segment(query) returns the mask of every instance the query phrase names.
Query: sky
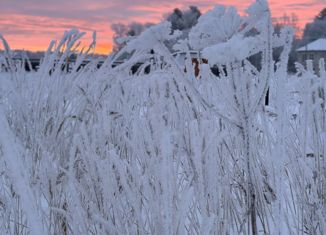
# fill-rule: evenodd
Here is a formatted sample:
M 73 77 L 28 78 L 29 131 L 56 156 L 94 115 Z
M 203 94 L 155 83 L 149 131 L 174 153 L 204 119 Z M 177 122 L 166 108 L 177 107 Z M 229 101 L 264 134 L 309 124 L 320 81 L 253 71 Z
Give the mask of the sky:
M 162 21 L 164 14 L 171 12 L 177 7 L 185 10 L 190 5 L 198 6 L 201 11 L 205 12 L 218 4 L 236 6 L 241 13 L 255 0 L 0 0 L 0 33 L 5 37 L 12 49 L 23 49 L 35 51 L 46 50 L 49 44 L 52 39 L 60 39 L 64 31 L 73 28 L 77 28 L 87 33 L 83 43 L 91 43 L 92 31 L 97 30 L 97 53 L 108 54 L 112 49 L 112 35 L 111 24 L 116 23 L 123 23 L 138 22 L 142 23 L 149 22 L 157 23 Z M 273 17 L 280 17 L 286 14 L 290 15 L 295 12 L 299 19 L 299 25 L 302 29 L 306 23 L 311 21 L 322 9 L 326 7 L 326 0 L 271 0 L 269 1 Z

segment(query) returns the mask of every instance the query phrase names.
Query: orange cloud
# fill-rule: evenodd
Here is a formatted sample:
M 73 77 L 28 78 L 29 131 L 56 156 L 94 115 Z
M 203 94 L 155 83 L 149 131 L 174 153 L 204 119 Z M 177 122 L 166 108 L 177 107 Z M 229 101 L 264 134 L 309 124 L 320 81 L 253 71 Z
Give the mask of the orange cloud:
M 76 20 L 54 19 L 49 17 L 33 16 L 15 14 L 7 15 L 0 15 L 0 27 L 1 31 L 4 31 L 3 35 L 8 42 L 12 49 L 24 49 L 34 51 L 41 51 L 46 50 L 51 40 L 60 40 L 64 31 L 73 28 L 77 28 L 81 31 L 87 33 L 82 42 L 83 46 L 86 46 L 92 42 L 92 33 L 95 29 L 97 31 L 98 41 L 96 51 L 98 53 L 108 54 L 112 49 L 112 33 L 108 23 L 107 25 L 99 24 L 99 25 L 91 23 L 86 20 Z

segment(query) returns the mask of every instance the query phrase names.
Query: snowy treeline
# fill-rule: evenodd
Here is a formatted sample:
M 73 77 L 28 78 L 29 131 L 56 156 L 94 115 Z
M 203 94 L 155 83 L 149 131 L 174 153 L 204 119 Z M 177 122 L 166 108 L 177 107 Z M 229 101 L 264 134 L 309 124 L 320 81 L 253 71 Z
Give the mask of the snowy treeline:
M 314 72 L 310 61 L 305 65 L 297 65 L 297 74 L 288 76 L 287 63 L 292 41 L 292 29 L 286 28 L 279 34 L 274 34 L 268 4 L 263 0 L 257 0 L 247 11 L 247 16 L 240 16 L 235 9 L 218 6 L 200 17 L 197 25 L 190 31 L 188 39 L 179 41 L 174 48 L 188 55 L 184 64 L 177 63 L 164 44 L 164 40 L 174 40 L 181 35 L 176 31 L 171 32 L 171 24 L 167 22 L 151 27 L 126 45 L 119 54 L 128 52 L 133 55 L 124 63 L 112 69 L 115 57 L 109 56 L 99 69 L 96 60 L 81 69 L 80 65 L 93 49 L 96 39 L 80 53 L 71 72 L 67 73 L 63 68 L 67 57 L 80 49 L 78 41 L 84 35 L 76 30 L 66 32 L 59 43 L 51 43 L 38 71 L 28 73 L 12 62 L 10 47 L 1 36 L 6 53 L 1 61 L 10 72 L 0 74 L 0 234 L 253 234 L 326 234 L 326 224 L 325 99 L 324 95 L 326 76 L 324 61 L 320 61 L 320 71 Z M 195 76 L 189 49 L 196 49 L 209 62 L 200 64 L 199 76 Z M 261 61 L 260 68 L 251 65 L 249 57 L 260 54 Z M 283 48 L 278 61 L 273 61 L 272 53 L 275 48 Z M 144 62 L 135 74 L 129 72 L 136 62 Z M 270 106 L 264 106 L 264 99 L 269 88 Z M 209 69 L 214 66 L 221 70 L 218 77 Z M 146 66 L 150 66 L 150 73 L 145 73 Z

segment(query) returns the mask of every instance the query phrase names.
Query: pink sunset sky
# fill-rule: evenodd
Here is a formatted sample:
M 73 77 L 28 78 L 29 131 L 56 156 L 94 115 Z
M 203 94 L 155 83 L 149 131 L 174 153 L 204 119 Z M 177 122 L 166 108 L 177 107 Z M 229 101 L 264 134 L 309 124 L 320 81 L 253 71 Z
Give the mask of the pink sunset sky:
M 40 50 L 45 50 L 52 39 L 59 39 L 64 31 L 71 28 L 79 28 L 80 30 L 88 33 L 85 39 L 91 41 L 92 31 L 97 30 L 97 52 L 105 54 L 109 53 L 112 49 L 112 35 L 111 24 L 115 23 L 146 22 L 151 22 L 155 23 L 159 22 L 163 19 L 163 15 L 172 11 L 176 7 L 184 9 L 191 5 L 198 6 L 203 13 L 218 4 L 236 6 L 242 13 L 254 0 L 176 0 L 172 1 L 164 0 L 54 0 L 0 0 L 0 33 L 7 39 L 12 49 L 23 49 L 35 51 Z M 299 25 L 302 29 L 306 23 L 312 21 L 315 16 L 326 6 L 326 0 L 271 0 L 269 1 L 273 17 L 280 17 L 285 14 L 290 15 L 293 13 L 299 17 Z

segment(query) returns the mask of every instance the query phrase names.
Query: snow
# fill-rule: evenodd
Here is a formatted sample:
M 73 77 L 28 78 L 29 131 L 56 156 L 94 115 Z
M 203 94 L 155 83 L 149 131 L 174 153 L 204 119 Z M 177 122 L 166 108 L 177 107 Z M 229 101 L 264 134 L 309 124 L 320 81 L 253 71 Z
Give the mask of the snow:
M 326 39 L 320 38 L 322 39 L 318 39 L 310 43 L 305 46 L 298 49 L 297 50 L 298 52 L 309 51 L 326 51 Z
M 39 70 L 27 72 L 21 67 L 12 63 L 9 45 L 2 37 L 6 51 L 3 61 L 5 68 L 0 74 L 0 234 L 253 234 L 326 234 L 325 180 L 326 176 L 325 116 L 324 97 L 326 74 L 322 60 L 319 75 L 299 65 L 297 74 L 289 76 L 286 70 L 293 36 L 290 29 L 282 30 L 279 36 L 274 34 L 267 2 L 259 0 L 247 10 L 248 16 L 238 16 L 236 9 L 218 6 L 202 17 L 189 38 L 180 40 L 175 46 L 177 53 L 171 54 L 164 41 L 178 39 L 179 32 L 172 33 L 170 23 L 164 22 L 151 28 L 129 41 L 119 54 L 128 52 L 132 55 L 116 67 L 111 68 L 119 56 L 108 56 L 100 69 L 90 55 L 96 43 L 96 34 L 86 51 L 79 54 L 71 71 L 63 70 L 66 60 L 76 49 L 83 34 L 77 30 L 66 31 L 59 43 L 51 43 Z M 207 59 L 209 64 L 200 65 L 199 76 L 195 78 L 191 60 L 194 55 Z M 261 53 L 260 68 L 256 68 L 247 57 Z M 273 59 L 273 51 L 276 47 L 284 49 L 276 65 Z M 263 100 L 269 88 L 271 103 L 266 107 Z M 219 70 L 219 76 L 214 75 L 209 69 L 214 64 Z M 133 64 L 143 62 L 137 71 L 132 71 Z M 90 63 L 80 69 L 82 61 L 90 59 Z M 254 28 L 255 36 L 246 36 Z M 223 38 L 217 36 L 219 29 Z
M 239 15 L 235 7 L 216 6 L 213 10 L 209 11 L 198 19 L 198 23 L 191 30 L 189 34 L 189 38 L 190 46 L 194 49 L 199 50 L 211 45 L 226 41 L 235 34 L 237 33 L 243 23 L 243 19 Z
M 208 59 L 210 65 L 213 66 L 216 64 L 225 64 L 243 60 L 252 54 L 257 45 L 257 40 L 254 38 L 249 38 L 251 37 L 244 38 L 240 35 L 236 35 L 226 42 L 225 43 L 221 43 L 205 48 L 202 53 L 204 58 Z

